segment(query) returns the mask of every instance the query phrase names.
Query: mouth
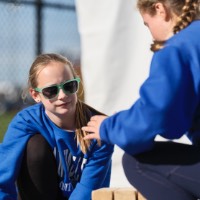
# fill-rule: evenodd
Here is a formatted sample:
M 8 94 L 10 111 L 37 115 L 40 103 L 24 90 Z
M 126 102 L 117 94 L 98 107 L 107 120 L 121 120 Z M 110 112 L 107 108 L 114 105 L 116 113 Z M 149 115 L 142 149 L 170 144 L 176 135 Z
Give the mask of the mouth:
M 63 107 L 68 105 L 72 102 L 67 102 L 57 105 L 57 107 Z

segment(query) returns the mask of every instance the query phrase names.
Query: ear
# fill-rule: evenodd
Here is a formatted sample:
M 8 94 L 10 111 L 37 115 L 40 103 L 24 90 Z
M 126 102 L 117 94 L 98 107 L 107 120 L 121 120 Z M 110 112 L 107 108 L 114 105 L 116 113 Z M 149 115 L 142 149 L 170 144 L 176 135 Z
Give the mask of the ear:
M 38 92 L 37 92 L 32 88 L 30 88 L 29 91 L 30 94 L 33 99 L 34 99 L 36 103 L 39 103 L 41 100 L 41 98 Z
M 156 3 L 155 6 L 156 14 L 161 16 L 162 18 L 166 20 L 169 19 L 169 13 L 164 5 L 165 4 L 158 2 L 160 3 Z

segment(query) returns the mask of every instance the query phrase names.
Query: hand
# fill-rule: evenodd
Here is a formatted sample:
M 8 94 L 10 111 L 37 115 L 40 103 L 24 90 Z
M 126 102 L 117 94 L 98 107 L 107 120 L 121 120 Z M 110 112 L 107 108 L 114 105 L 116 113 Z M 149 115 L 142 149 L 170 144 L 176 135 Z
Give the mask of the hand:
M 83 132 L 84 131 L 92 133 L 87 135 L 83 138 L 87 140 L 88 139 L 95 139 L 99 140 L 100 138 L 100 134 L 99 132 L 102 121 L 107 118 L 107 116 L 101 115 L 96 115 L 92 117 L 91 118 L 90 120 L 87 125 L 88 126 L 82 127 Z

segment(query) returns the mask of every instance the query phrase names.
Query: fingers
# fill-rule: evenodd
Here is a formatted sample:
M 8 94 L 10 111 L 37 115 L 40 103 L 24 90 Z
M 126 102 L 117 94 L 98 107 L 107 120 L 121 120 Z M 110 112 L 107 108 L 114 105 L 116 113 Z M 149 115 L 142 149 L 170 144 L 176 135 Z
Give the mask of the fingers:
M 102 116 L 100 115 L 95 115 L 90 118 L 91 121 L 95 121 L 100 117 Z
M 88 132 L 94 132 L 95 130 L 95 128 L 91 126 L 86 126 L 82 127 L 82 130 Z
M 101 121 L 108 117 L 109 116 L 101 115 L 95 115 L 91 117 L 90 120 L 91 121 Z
M 95 127 L 91 126 L 84 126 L 86 127 L 82 127 L 82 130 L 91 133 L 87 135 L 82 139 L 86 140 L 91 139 L 100 139 L 99 133 Z
M 92 120 L 88 122 L 87 125 L 87 126 L 92 127 L 94 127 L 96 125 L 96 121 Z
M 98 115 L 91 117 L 89 123 L 88 121 L 87 126 L 82 127 L 82 130 L 91 133 L 86 136 L 83 138 L 87 140 L 88 139 L 98 139 L 99 141 L 100 137 L 99 132 L 99 128 L 101 124 L 101 122 L 107 117 L 102 115 L 101 115 Z
M 87 126 L 82 127 L 82 130 L 88 132 L 95 132 L 98 127 L 99 123 L 98 125 L 98 121 L 96 121 L 96 117 L 94 116 L 93 118 L 92 116 L 90 120 L 87 124 Z
M 96 134 L 91 133 L 91 134 L 86 135 L 84 138 L 84 140 L 95 139 L 99 139 L 98 135 Z

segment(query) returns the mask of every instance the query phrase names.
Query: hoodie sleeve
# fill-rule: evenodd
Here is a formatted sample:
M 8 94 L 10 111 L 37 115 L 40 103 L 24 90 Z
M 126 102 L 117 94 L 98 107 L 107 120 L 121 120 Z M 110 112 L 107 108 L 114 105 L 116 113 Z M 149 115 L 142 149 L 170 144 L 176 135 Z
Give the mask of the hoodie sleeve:
M 96 141 L 95 144 L 91 150 L 89 154 L 87 163 L 86 163 L 82 173 L 81 179 L 79 183 L 77 183 L 76 187 L 71 195 L 69 199 L 72 200 L 78 200 L 76 199 L 85 200 L 90 200 L 91 198 L 91 194 L 93 190 L 103 187 L 109 187 L 110 182 L 111 168 L 111 159 L 114 147 L 113 145 L 109 145 L 105 143 L 102 142 L 101 146 L 99 146 Z
M 31 136 L 36 131 L 32 125 L 31 120 L 26 120 L 23 116 L 22 114 L 17 114 L 13 119 L 8 127 L 7 131 L 5 134 L 3 142 L 0 145 L 0 199 L 3 200 L 8 200 L 17 199 L 16 195 L 17 195 L 16 191 L 15 182 L 17 178 L 21 163 L 25 147 L 28 140 Z
M 188 59 L 188 55 L 184 55 L 182 51 L 176 47 L 172 46 L 168 46 L 154 54 L 151 65 L 150 71 L 150 75 L 140 88 L 140 98 L 134 103 L 130 109 L 122 111 L 104 120 L 100 128 L 100 136 L 102 140 L 112 144 L 116 144 L 125 151 L 130 154 L 137 154 L 152 148 L 155 136 L 158 134 L 168 139 L 178 139 L 190 128 L 193 114 L 198 102 L 197 91 L 195 91 L 193 76 L 191 68 L 190 60 Z

